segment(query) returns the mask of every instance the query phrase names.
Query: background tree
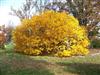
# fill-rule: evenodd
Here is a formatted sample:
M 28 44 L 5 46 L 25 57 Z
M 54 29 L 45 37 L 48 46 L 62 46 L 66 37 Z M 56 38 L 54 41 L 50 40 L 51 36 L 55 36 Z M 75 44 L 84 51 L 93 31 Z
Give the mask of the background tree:
M 16 10 L 18 9 L 11 8 L 12 12 L 12 13 L 9 14 L 14 15 L 20 18 L 20 20 L 27 19 L 28 18 L 29 19 L 33 16 L 31 15 L 38 14 L 40 11 L 41 13 L 44 9 L 45 4 L 46 5 L 48 1 L 46 0 L 26 0 L 25 2 L 20 9 Z
M 93 38 L 90 36 L 93 36 L 97 34 L 98 29 L 97 25 L 100 21 L 100 9 L 99 11 L 100 7 L 100 1 L 96 0 L 67 0 L 67 3 L 70 8 L 70 12 L 72 12 L 75 17 L 79 20 L 81 26 L 82 25 L 86 26 L 87 29 L 89 34 L 89 38 Z
M 12 31 L 13 31 L 15 27 L 13 25 L 15 24 L 10 20 L 7 25 L 6 30 L 6 35 L 7 33 L 6 38 L 6 43 L 10 43 L 12 40 L 11 41 L 12 37 Z
M 6 34 L 5 30 L 6 32 L 5 25 L 1 25 L 0 28 L 0 48 L 4 48 L 4 45 L 6 41 Z
M 10 22 L 6 25 L 0 25 L 0 48 L 5 48 L 4 45 L 10 43 L 11 42 L 12 34 L 13 29 L 14 29 L 12 21 L 8 21 Z

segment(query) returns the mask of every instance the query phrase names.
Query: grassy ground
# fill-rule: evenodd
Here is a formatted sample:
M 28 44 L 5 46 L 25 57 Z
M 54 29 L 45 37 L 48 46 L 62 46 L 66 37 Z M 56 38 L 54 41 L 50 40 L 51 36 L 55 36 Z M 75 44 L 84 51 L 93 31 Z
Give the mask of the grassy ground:
M 16 53 L 14 53 L 13 48 L 12 49 L 11 45 L 7 45 L 5 50 L 0 49 L 0 75 L 99 75 L 100 73 L 100 54 L 98 54 L 83 56 L 70 57 L 64 58 L 53 57 L 47 56 L 29 56 Z

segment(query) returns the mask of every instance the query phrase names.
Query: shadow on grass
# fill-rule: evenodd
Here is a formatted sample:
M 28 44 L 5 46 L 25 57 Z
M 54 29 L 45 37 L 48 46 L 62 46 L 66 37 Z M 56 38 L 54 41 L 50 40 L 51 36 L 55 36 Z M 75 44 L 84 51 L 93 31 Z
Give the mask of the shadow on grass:
M 100 64 L 86 63 L 57 63 L 61 65 L 59 66 L 64 66 L 63 70 L 66 72 L 69 72 L 80 75 L 100 75 Z
M 12 53 L 14 53 L 14 50 L 12 49 L 1 49 L 0 47 L 0 54 Z
M 0 75 L 55 75 L 51 72 L 49 72 L 51 71 L 47 68 L 50 63 L 42 60 L 39 60 L 33 59 L 26 55 L 22 55 L 15 53 L 12 52 L 14 51 L 8 51 L 4 50 L 6 51 L 0 52 L 1 53 L 0 56 Z

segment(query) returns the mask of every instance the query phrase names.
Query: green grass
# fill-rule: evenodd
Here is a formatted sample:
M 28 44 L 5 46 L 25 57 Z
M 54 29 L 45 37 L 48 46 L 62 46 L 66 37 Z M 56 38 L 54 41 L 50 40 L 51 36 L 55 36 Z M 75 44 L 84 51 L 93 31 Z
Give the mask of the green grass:
M 7 44 L 6 43 L 5 48 L 7 50 L 11 50 L 15 47 L 14 46 L 12 42 Z
M 63 63 L 63 66 L 65 66 L 64 71 L 66 72 L 70 71 L 68 72 L 74 73 L 80 75 L 99 75 L 100 73 L 100 64 L 88 63 Z
M 30 59 L 28 56 L 24 55 L 20 55 L 16 53 L 8 53 L 10 52 L 6 53 L 8 52 L 4 53 L 4 51 L 0 56 L 1 57 L 0 60 L 0 75 L 55 75 L 53 73 L 49 71 L 45 65 L 47 62 L 45 61 L 41 61 L 33 59 Z
M 61 66 L 64 66 L 63 70 L 66 72 L 70 72 L 77 75 L 99 75 L 100 73 L 100 62 L 99 58 L 100 60 L 100 55 L 95 55 L 97 56 L 92 56 L 80 57 L 76 57 L 72 58 L 67 61 L 68 60 L 65 61 L 59 62 L 57 63 Z
M 64 58 L 53 57 L 47 56 L 29 56 L 16 53 L 13 51 L 13 47 L 12 44 L 8 44 L 10 45 L 6 45 L 6 49 L 5 50 L 1 49 L 0 50 L 0 75 L 99 75 L 100 73 L 100 55 L 90 56 L 91 55 L 83 56 L 70 57 Z

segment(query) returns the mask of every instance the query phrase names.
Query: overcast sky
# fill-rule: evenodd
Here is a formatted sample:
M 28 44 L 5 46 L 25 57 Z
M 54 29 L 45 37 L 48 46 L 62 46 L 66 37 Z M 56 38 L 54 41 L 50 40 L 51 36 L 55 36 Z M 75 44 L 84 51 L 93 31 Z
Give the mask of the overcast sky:
M 25 0 L 0 0 L 0 25 L 6 24 L 6 25 L 10 22 L 11 22 L 15 25 L 16 25 L 20 23 L 19 18 L 15 16 L 9 15 L 9 13 L 11 10 L 11 6 L 16 9 L 17 9 L 21 6 L 24 1 L 25 3 Z

